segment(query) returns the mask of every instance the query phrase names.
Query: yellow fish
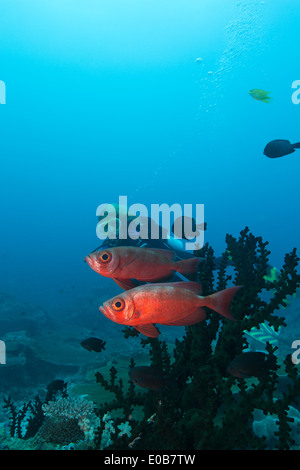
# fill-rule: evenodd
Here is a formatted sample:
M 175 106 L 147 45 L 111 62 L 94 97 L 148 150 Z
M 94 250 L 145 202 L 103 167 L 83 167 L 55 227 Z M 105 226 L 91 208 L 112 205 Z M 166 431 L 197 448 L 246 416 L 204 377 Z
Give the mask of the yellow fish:
M 265 103 L 269 103 L 269 102 L 272 98 L 267 94 L 271 93 L 260 89 L 253 89 L 249 91 L 249 94 L 253 99 L 265 102 Z

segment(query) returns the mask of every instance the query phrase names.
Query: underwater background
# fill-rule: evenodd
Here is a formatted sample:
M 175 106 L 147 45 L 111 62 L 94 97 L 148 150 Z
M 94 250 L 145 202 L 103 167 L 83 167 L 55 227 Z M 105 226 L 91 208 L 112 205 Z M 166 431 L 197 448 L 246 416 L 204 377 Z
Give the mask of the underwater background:
M 56 380 L 69 382 L 69 396 L 99 404 L 108 399 L 95 379 L 95 370 L 107 375 L 114 364 L 126 383 L 131 356 L 148 365 L 147 350 L 139 342 L 124 338 L 121 326 L 111 322 L 98 311 L 99 304 L 121 291 L 112 281 L 98 275 L 84 263 L 84 258 L 100 244 L 96 234 L 96 210 L 99 204 L 118 202 L 119 196 L 128 196 L 128 204 L 204 204 L 207 227 L 205 238 L 219 257 L 226 248 L 226 233 L 238 237 L 245 226 L 269 243 L 269 263 L 280 270 L 286 253 L 300 248 L 299 191 L 300 160 L 298 152 L 279 159 L 269 159 L 262 153 L 266 144 L 274 138 L 300 142 L 299 124 L 300 106 L 292 103 L 292 82 L 300 80 L 298 58 L 300 3 L 296 0 L 255 0 L 165 1 L 27 0 L 12 0 L 0 4 L 1 27 L 0 32 L 0 78 L 6 85 L 6 104 L 1 106 L 0 175 L 1 225 L 0 266 L 0 338 L 6 343 L 6 364 L 1 364 L 0 406 L 10 397 L 19 409 L 39 394 L 44 401 L 48 384 Z M 25 431 L 10 436 L 11 418 L 6 408 L 0 411 L 2 448 L 56 448 L 59 443 L 36 437 L 34 442 L 24 438 Z M 279 310 L 288 325 L 283 344 L 284 355 L 291 354 L 290 344 L 300 338 L 296 320 L 299 310 L 297 293 L 287 307 Z M 106 341 L 106 349 L 100 353 L 86 351 L 79 343 L 91 335 Z M 184 334 L 184 327 L 163 327 L 161 338 L 174 347 L 175 340 Z M 255 88 L 270 91 L 271 101 L 267 103 L 251 98 L 248 91 Z

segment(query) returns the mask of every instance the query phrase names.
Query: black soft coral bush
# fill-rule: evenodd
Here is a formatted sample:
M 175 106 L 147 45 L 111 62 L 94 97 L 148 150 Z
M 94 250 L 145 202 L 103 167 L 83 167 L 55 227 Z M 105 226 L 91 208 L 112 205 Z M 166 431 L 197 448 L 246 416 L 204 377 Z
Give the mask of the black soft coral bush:
M 248 346 L 247 338 L 244 333 L 266 321 L 276 329 L 286 326 L 284 319 L 274 313 L 285 303 L 286 296 L 293 294 L 300 285 L 300 276 L 297 272 L 299 260 L 295 250 L 285 256 L 284 263 L 277 279 L 273 283 L 267 280 L 269 255 L 268 244 L 245 228 L 237 239 L 230 235 L 226 237 L 227 249 L 222 256 L 217 275 L 214 274 L 214 251 L 208 244 L 194 255 L 203 257 L 198 278 L 203 287 L 203 295 L 208 295 L 231 285 L 243 285 L 232 301 L 232 311 L 236 321 L 232 323 L 207 308 L 207 317 L 203 322 L 185 328 L 185 334 L 181 340 L 176 340 L 174 350 L 171 356 L 164 341 L 149 338 L 141 340 L 143 345 L 149 344 L 151 364 L 163 370 L 171 385 L 165 387 L 158 396 L 155 392 L 140 393 L 131 382 L 125 394 L 122 382 L 117 383 L 117 369 L 111 370 L 111 382 L 106 381 L 99 373 L 96 379 L 108 390 L 114 393 L 116 398 L 110 403 L 105 403 L 98 411 L 100 416 L 115 409 L 124 409 L 123 421 L 130 414 L 136 405 L 143 406 L 143 416 L 138 420 L 131 420 L 132 434 L 130 439 L 113 437 L 110 448 L 127 448 L 134 437 L 139 437 L 133 445 L 138 449 L 266 449 L 266 437 L 256 437 L 252 429 L 253 411 L 257 409 L 277 416 L 279 427 L 276 437 L 276 448 L 289 449 L 294 443 L 290 436 L 292 418 L 288 418 L 288 409 L 300 395 L 300 390 L 297 371 L 289 356 L 284 360 L 285 372 L 291 382 L 287 392 L 275 395 L 278 379 L 277 370 L 270 370 L 267 376 L 248 387 L 244 379 L 236 378 L 227 373 L 229 363 Z M 267 343 L 266 351 L 271 357 L 276 352 L 276 348 Z M 125 337 L 136 336 L 136 330 L 125 328 Z M 100 443 L 103 425 L 99 430 L 96 442 Z M 120 417 L 116 424 L 122 422 Z

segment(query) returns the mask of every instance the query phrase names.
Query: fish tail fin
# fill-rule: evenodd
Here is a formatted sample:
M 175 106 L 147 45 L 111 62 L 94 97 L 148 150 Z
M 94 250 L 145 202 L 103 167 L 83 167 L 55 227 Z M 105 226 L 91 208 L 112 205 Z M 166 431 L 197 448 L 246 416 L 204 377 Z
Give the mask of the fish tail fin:
M 294 144 L 292 144 L 292 147 L 295 148 L 300 148 L 300 142 Z
M 235 321 L 235 318 L 231 315 L 230 305 L 233 298 L 236 293 L 242 286 L 233 286 L 235 287 L 228 288 L 210 295 L 206 297 L 201 297 L 202 301 L 203 301 L 202 305 L 207 307 L 215 311 L 226 318 L 232 321 Z
M 195 257 L 192 258 L 185 259 L 175 262 L 175 267 L 176 271 L 182 274 L 186 274 L 197 273 L 199 263 L 202 259 Z

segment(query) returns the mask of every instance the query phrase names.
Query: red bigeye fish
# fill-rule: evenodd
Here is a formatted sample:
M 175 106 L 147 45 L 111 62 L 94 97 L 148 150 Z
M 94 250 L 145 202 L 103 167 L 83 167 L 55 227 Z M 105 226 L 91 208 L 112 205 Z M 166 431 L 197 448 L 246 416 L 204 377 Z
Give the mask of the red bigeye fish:
M 151 284 L 143 285 L 127 291 L 105 302 L 99 309 L 109 319 L 117 323 L 135 327 L 140 332 L 146 336 L 156 338 L 160 333 L 154 324 L 185 326 L 195 324 L 205 319 L 206 315 L 205 310 L 201 307 L 207 307 L 217 312 L 230 320 L 234 320 L 230 310 L 230 304 L 232 299 L 235 294 L 242 286 L 232 287 L 205 297 L 200 296 L 202 289 L 201 285 L 195 282 L 173 282 L 175 283 Z
M 91 253 L 84 259 L 92 269 L 103 276 L 111 278 L 121 287 L 126 290 L 133 288 L 136 285 L 130 279 L 147 282 L 157 282 L 171 277 L 175 271 L 182 274 L 187 274 L 196 273 L 201 258 L 191 258 L 174 262 L 175 253 L 169 250 L 135 247 L 116 247 Z

